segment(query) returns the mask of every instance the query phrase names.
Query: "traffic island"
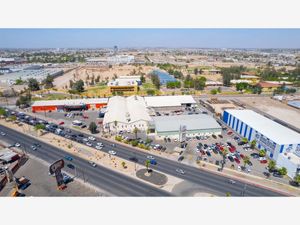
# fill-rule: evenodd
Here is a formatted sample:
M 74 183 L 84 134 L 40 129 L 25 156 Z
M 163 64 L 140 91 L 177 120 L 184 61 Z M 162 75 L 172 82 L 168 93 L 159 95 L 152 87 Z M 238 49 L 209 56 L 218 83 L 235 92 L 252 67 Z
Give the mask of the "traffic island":
M 166 184 L 168 180 L 167 176 L 163 174 L 152 170 L 152 172 L 147 172 L 147 169 L 141 169 L 136 172 L 136 176 L 141 179 L 145 181 L 149 182 L 156 185 L 164 185 Z

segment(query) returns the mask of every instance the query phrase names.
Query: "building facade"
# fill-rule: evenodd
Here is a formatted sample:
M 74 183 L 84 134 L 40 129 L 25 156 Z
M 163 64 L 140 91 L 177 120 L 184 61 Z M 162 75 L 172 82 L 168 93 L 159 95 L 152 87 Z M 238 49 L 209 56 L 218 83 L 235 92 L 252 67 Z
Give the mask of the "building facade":
M 246 138 L 250 141 L 255 140 L 258 149 L 264 149 L 269 157 L 276 162 L 278 166 L 283 166 L 287 168 L 289 177 L 293 177 L 296 172 L 296 168 L 300 167 L 300 134 L 269 119 L 251 110 L 225 110 L 223 114 L 223 121 L 234 130 L 242 136 Z

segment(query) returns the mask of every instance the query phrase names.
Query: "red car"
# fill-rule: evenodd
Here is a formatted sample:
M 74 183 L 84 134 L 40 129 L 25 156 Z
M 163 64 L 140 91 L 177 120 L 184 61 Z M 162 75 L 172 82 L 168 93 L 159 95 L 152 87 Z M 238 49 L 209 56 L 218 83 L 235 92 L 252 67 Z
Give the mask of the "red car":
M 240 158 L 241 156 L 242 160 L 245 156 L 242 154 L 240 154 Z
M 201 155 L 205 155 L 205 151 L 201 149 L 200 151 Z
M 59 124 L 59 125 L 63 125 L 64 123 L 62 120 Z
M 233 147 L 229 147 L 229 151 L 232 153 L 236 152 L 235 151 L 235 148 Z
M 267 160 L 261 160 L 260 163 L 265 164 L 267 163 Z
M 234 158 L 235 162 L 238 164 L 240 164 L 240 160 L 238 158 Z
M 228 131 L 227 133 L 228 135 L 232 135 L 233 132 L 232 131 Z

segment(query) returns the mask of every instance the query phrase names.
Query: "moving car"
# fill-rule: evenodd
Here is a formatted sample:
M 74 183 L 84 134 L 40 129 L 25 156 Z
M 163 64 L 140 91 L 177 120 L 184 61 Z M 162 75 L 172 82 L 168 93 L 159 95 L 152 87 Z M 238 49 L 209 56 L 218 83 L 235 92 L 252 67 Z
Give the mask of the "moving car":
M 229 179 L 229 183 L 231 184 L 235 184 L 237 182 L 231 179 Z
M 74 159 L 72 157 L 67 155 L 67 156 L 64 157 L 66 160 L 71 161 Z
M 97 164 L 95 162 L 89 161 L 89 164 L 93 167 L 97 167 Z
M 148 154 L 147 159 L 154 160 L 155 158 L 153 156 L 149 155 Z
M 15 146 L 16 147 L 20 147 L 21 146 L 20 143 L 15 143 L 14 147 Z
M 116 155 L 116 152 L 111 150 L 108 152 L 110 155 Z
M 67 167 L 71 169 L 75 169 L 75 166 L 72 164 L 67 164 Z
M 3 132 L 0 133 L 3 137 L 4 136 L 7 134 Z
M 186 172 L 182 169 L 178 168 L 177 167 L 176 172 L 181 174 L 184 175 L 185 173 Z

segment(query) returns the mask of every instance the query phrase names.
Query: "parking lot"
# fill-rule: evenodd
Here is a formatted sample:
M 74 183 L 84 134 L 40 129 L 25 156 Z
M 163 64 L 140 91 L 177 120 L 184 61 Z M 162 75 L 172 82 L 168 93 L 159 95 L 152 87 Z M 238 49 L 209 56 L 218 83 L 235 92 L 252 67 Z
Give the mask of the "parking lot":
M 49 165 L 46 163 L 32 156 L 31 156 L 27 162 L 16 172 L 15 177 L 19 178 L 25 176 L 29 181 L 29 186 L 24 189 L 19 191 L 27 196 L 106 196 L 107 194 L 98 189 L 91 187 L 76 179 L 72 181 L 67 184 L 67 188 L 61 191 L 57 189 L 55 177 L 49 175 Z M 0 196 L 8 196 L 12 189 L 13 185 L 7 184 L 5 188 L 0 192 Z M 67 174 L 64 172 L 69 170 L 68 168 L 62 173 Z M 63 178 L 66 179 L 66 174 Z

